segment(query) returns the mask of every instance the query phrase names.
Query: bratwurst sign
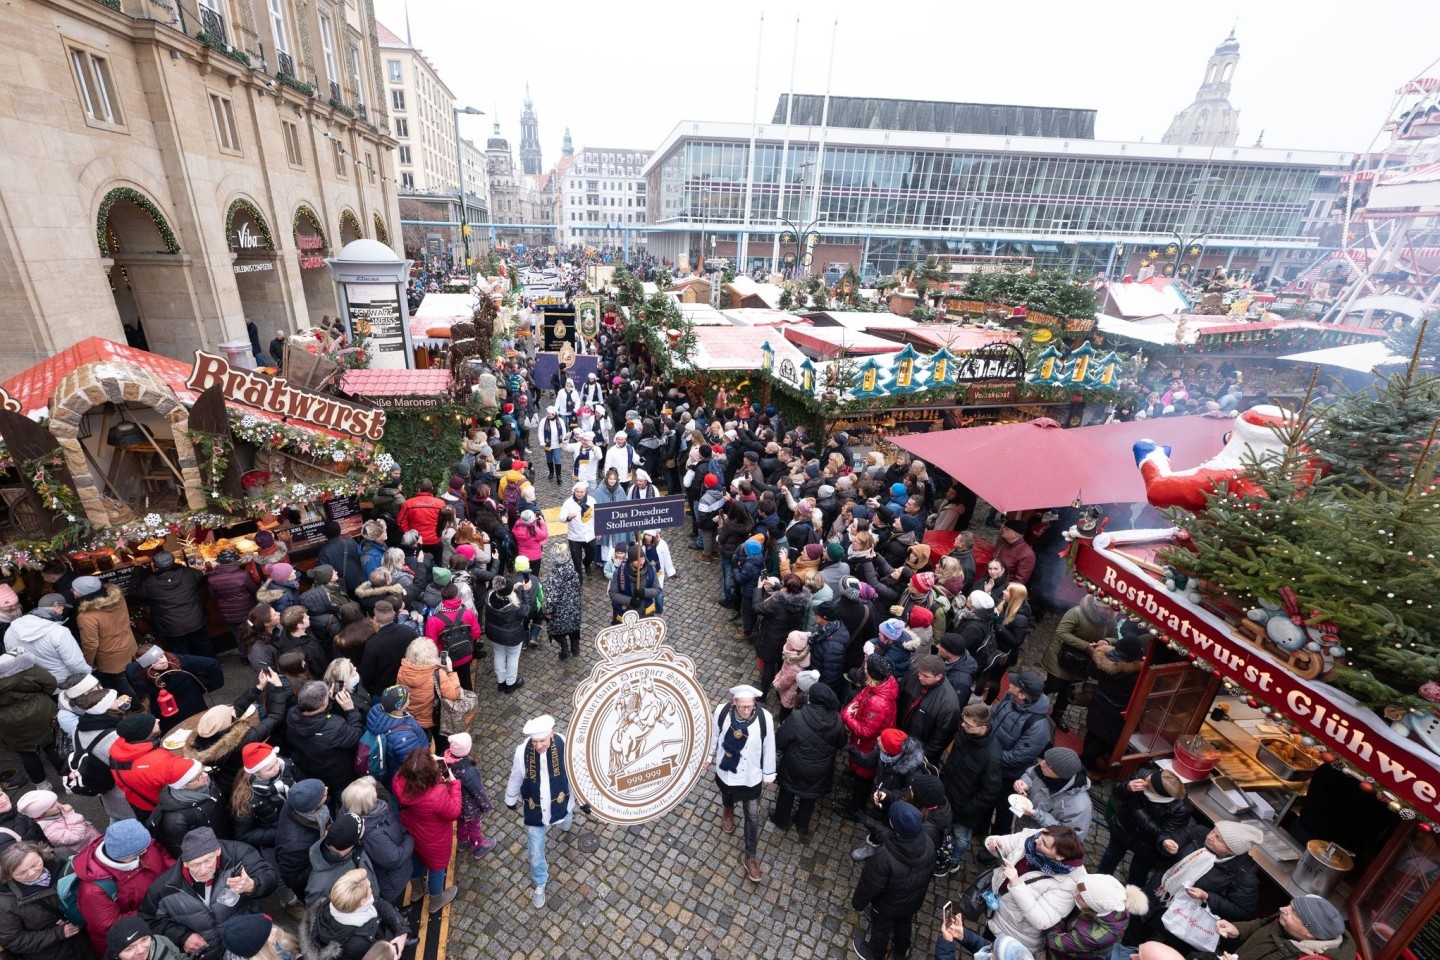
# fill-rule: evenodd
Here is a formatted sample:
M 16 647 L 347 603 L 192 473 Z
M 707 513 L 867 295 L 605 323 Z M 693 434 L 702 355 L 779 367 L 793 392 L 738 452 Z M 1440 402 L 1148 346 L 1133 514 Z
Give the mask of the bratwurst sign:
M 1102 535 L 1091 545 L 1080 546 L 1076 559 L 1076 572 L 1099 588 L 1102 595 L 1115 597 L 1134 616 L 1157 627 L 1166 638 L 1179 642 L 1282 716 L 1289 718 L 1339 757 L 1366 773 L 1375 783 L 1433 819 L 1440 815 L 1440 769 L 1434 756 L 1415 743 L 1392 732 L 1383 718 L 1359 705 L 1331 685 L 1298 677 L 1258 647 L 1233 638 L 1229 625 L 1215 615 L 1170 592 L 1119 551 L 1110 549 L 1132 542 L 1154 541 L 1169 532 L 1151 530 Z
M 283 377 L 267 378 L 250 371 L 231 367 L 224 358 L 196 350 L 193 370 L 185 386 L 199 393 L 217 385 L 227 401 L 282 416 L 287 419 L 348 434 L 362 440 L 379 441 L 383 437 L 386 415 L 383 410 L 361 407 L 339 399 L 291 386 Z

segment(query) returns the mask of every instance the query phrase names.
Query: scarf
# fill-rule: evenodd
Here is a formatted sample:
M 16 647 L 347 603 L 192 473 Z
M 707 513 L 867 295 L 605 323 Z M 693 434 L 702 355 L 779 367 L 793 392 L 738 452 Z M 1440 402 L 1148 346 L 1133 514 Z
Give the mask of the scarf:
M 731 773 L 737 772 L 742 752 L 748 737 L 748 729 L 758 715 L 758 708 L 748 720 L 742 720 L 732 708 L 722 745 L 723 756 L 719 765 L 720 770 Z
M 203 788 L 190 789 L 171 787 L 170 792 L 175 799 L 185 804 L 199 804 L 211 798 L 208 786 Z
M 1037 832 L 1026 839 L 1024 846 L 1025 852 L 1024 858 L 1029 867 L 1049 876 L 1063 876 L 1075 870 L 1075 865 L 1049 857 L 1038 850 L 1038 839 L 1041 833 Z
M 139 869 L 142 864 L 142 858 L 137 858 L 133 860 L 123 862 L 114 860 L 107 855 L 102 844 L 95 847 L 95 855 L 106 867 L 121 872 L 128 873 Z
M 333 918 L 343 925 L 349 927 L 361 927 L 378 918 L 378 913 L 373 898 L 352 911 L 342 911 L 336 908 L 332 903 L 328 907 Z
M 1177 801 L 1179 798 L 1159 794 L 1154 791 L 1148 787 L 1142 792 L 1148 801 L 1159 804 L 1169 804 Z
M 546 752 L 550 790 L 550 823 L 555 824 L 567 817 L 570 798 L 570 788 L 564 762 L 564 740 L 556 734 Z M 544 826 L 544 818 L 540 809 L 541 791 L 539 764 L 540 758 L 531 741 L 527 741 L 525 747 L 525 775 L 521 785 L 520 795 L 524 802 L 523 811 L 526 826 Z
M 1194 884 L 1214 867 L 1218 860 L 1215 854 L 1203 846 L 1178 861 L 1163 874 L 1159 886 L 1160 900 L 1167 902 Z
M 47 867 L 36 880 L 28 884 L 24 884 L 24 886 L 39 888 L 49 888 L 51 884 L 51 873 Z
M 1118 616 L 1118 612 L 1101 603 L 1093 596 L 1088 595 L 1081 600 L 1080 608 L 1081 614 L 1091 623 L 1100 628 L 1102 635 L 1108 635 L 1115 625 Z

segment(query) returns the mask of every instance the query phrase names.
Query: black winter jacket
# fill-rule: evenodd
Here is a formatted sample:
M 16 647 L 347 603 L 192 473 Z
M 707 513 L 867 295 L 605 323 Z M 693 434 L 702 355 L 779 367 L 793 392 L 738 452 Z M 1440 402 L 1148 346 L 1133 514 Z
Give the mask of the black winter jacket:
M 782 588 L 755 605 L 755 611 L 761 617 L 756 646 L 756 655 L 763 661 L 777 663 L 781 660 L 783 648 L 790 631 L 803 630 L 812 593 L 805 587 L 797 593 L 792 593 Z
M 334 569 L 336 577 L 344 586 L 345 593 L 352 593 L 363 579 L 359 547 L 353 538 L 344 537 L 329 541 L 322 545 L 317 556 L 317 564 L 328 565 Z
M 206 610 L 201 598 L 200 589 L 203 578 L 199 572 L 189 567 L 174 567 L 146 577 L 130 589 L 130 596 L 149 603 L 152 623 L 158 636 L 169 638 L 185 635 L 206 626 Z
M 979 737 L 970 736 L 962 729 L 956 733 L 950 753 L 940 773 L 951 808 L 954 823 L 978 829 L 988 821 L 1006 786 L 1000 767 L 1000 746 L 992 730 Z
M 310 849 L 324 835 L 315 819 L 295 810 L 287 799 L 278 818 L 275 834 L 275 860 L 280 878 L 290 890 L 303 895 L 310 875 Z
M 1153 858 L 1170 859 L 1161 845 L 1165 839 L 1172 839 L 1183 845 L 1191 820 L 1192 807 L 1186 799 L 1179 799 L 1166 803 L 1158 803 L 1151 800 L 1144 791 L 1130 791 L 1127 783 L 1122 782 L 1114 789 L 1119 804 L 1109 822 L 1112 841 L 1127 849 L 1144 849 Z
M 1193 885 L 1209 893 L 1206 905 L 1215 916 L 1233 923 L 1252 919 L 1256 916 L 1259 889 L 1258 864 L 1250 855 L 1237 855 L 1220 861 Z M 1171 865 L 1202 846 L 1211 828 L 1203 824 L 1192 823 Z M 1164 905 L 1159 897 L 1160 884 L 1164 871 L 1158 869 L 1147 890 L 1152 907 L 1146 921 L 1158 927 Z
M 821 681 L 838 693 L 842 689 L 845 671 L 845 655 L 850 642 L 850 636 L 843 621 L 837 619 L 811 633 L 809 642 L 812 655 L 811 666 L 820 671 Z
M 299 930 L 299 942 L 302 956 L 307 960 L 362 960 L 366 953 L 376 942 L 392 939 L 402 933 L 408 933 L 408 926 L 394 906 L 378 897 L 375 901 L 377 916 L 360 927 L 345 926 L 330 912 L 328 899 L 320 901 L 309 908 Z
M 836 710 L 827 708 L 817 703 L 807 702 L 787 718 L 777 733 L 776 747 L 781 754 L 777 770 L 777 780 L 780 787 L 801 798 L 819 798 L 829 793 L 833 784 L 835 757 L 848 741 L 848 731 Z
M 364 818 L 364 831 L 361 842 L 362 848 L 369 857 L 377 877 L 378 887 L 376 894 L 379 899 L 399 904 L 411 877 L 414 840 L 400 823 L 397 816 L 385 800 L 377 800 L 375 807 Z
M 959 726 L 961 706 L 953 688 L 943 680 L 928 689 L 921 687 L 917 668 L 912 668 L 901 681 L 897 699 L 896 726 L 923 743 L 926 758 L 930 763 L 937 764 Z
M 235 839 L 228 806 L 221 800 L 215 785 L 211 782 L 203 798 L 181 799 L 173 787 L 167 786 L 161 790 L 156 806 L 145 823 L 155 838 L 175 858 L 179 858 L 183 839 L 192 830 L 201 826 L 210 826 L 221 840 Z
M 213 899 L 207 904 L 188 876 L 183 862 L 177 862 L 160 875 L 145 897 L 138 914 L 155 931 L 181 946 L 191 933 L 199 933 L 207 942 L 207 947 L 195 956 L 203 960 L 217 960 L 225 954 L 219 931 L 228 919 L 235 915 L 260 913 L 263 901 L 276 889 L 278 882 L 276 870 L 253 847 L 238 841 L 222 840 L 220 862 L 211 887 L 222 887 L 230 877 L 238 875 L 242 867 L 255 884 L 254 891 L 242 895 L 234 906 L 223 906 Z
M 974 658 L 968 650 L 964 650 L 958 658 L 952 662 L 947 663 L 945 671 L 946 680 L 956 693 L 958 703 L 961 709 L 969 702 L 972 695 L 974 677 L 978 668 Z
M 251 810 L 248 816 L 235 815 L 234 826 L 237 839 L 258 849 L 274 848 L 276 841 L 276 830 L 285 799 L 278 785 L 283 783 L 286 791 L 295 784 L 293 766 L 289 760 L 284 760 L 281 772 L 274 781 L 268 782 L 252 779 L 251 783 L 252 791 Z
M 524 603 L 512 602 L 502 597 L 497 593 L 492 593 L 483 606 L 484 622 L 483 626 L 484 634 L 494 644 L 508 647 L 521 645 L 528 639 L 527 621 L 532 611 L 531 606 Z
M 324 781 L 336 793 L 354 779 L 354 762 L 355 749 L 364 731 L 363 717 L 354 709 L 342 712 L 335 706 L 321 713 L 305 715 L 296 704 L 287 711 L 286 735 L 289 748 L 288 752 L 296 767 L 298 778 L 312 777 Z
M 49 886 L 20 885 L 12 880 L 0 885 L 0 945 L 6 949 L 8 956 L 28 960 L 92 960 L 94 954 L 83 930 L 75 936 L 65 938 L 61 924 L 65 921 L 58 902 L 57 884 L 65 868 L 64 861 L 50 860 L 45 863 L 51 878 Z
M 892 832 L 882 845 L 866 863 L 852 897 L 852 909 L 859 910 L 869 908 L 881 916 L 897 918 L 912 916 L 922 907 L 932 875 L 934 865 L 935 847 L 929 835 L 923 830 L 913 838 L 903 838 Z
M 329 662 L 329 658 L 320 642 L 309 630 L 297 636 L 282 632 L 276 643 L 277 654 L 282 655 L 287 652 L 298 651 L 303 654 L 308 674 L 314 679 L 321 679 Z

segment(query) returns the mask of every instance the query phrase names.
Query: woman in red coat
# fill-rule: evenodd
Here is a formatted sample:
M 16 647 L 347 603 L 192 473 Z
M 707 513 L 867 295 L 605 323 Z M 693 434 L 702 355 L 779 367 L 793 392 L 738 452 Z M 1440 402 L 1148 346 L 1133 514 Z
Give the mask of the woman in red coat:
M 438 914 L 455 898 L 458 887 L 443 885 L 450 862 L 456 825 L 461 812 L 462 786 L 430 752 L 424 749 L 411 751 L 394 778 L 392 788 L 400 807 L 399 820 L 414 840 L 412 895 L 418 894 L 417 881 L 428 873 L 428 889 L 431 914 Z
M 151 836 L 140 820 L 115 820 L 103 835 L 83 848 L 74 858 L 74 872 L 79 880 L 78 907 L 86 922 L 85 931 L 97 956 L 105 956 L 107 948 L 106 936 L 109 929 L 122 918 L 137 914 L 148 889 L 173 863 L 173 859 Z
M 853 775 L 849 807 L 844 811 L 846 816 L 859 817 L 867 800 L 876 769 L 860 766 L 854 758 L 856 754 L 866 754 L 875 750 L 880 733 L 895 724 L 898 687 L 890 660 L 879 654 L 869 654 L 863 667 L 865 684 L 841 711 L 840 716 L 850 734 L 850 768 Z

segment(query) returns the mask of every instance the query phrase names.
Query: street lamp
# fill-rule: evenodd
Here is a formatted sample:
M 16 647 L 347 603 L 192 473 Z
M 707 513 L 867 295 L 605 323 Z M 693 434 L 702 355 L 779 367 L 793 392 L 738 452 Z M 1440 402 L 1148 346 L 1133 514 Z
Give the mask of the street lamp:
M 463 145 L 460 133 L 459 116 L 462 114 L 475 116 L 484 115 L 483 111 L 470 106 L 453 108 L 457 161 L 457 185 L 458 189 L 460 230 L 464 252 L 464 265 L 469 276 L 471 262 L 469 241 L 470 231 L 465 195 L 465 179 Z

